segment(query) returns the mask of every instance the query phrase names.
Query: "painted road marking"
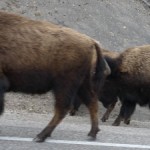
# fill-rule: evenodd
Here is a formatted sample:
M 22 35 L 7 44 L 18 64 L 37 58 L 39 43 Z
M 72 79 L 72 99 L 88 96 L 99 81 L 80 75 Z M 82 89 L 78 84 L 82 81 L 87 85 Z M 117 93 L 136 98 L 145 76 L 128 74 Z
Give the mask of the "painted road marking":
M 84 141 L 76 141 L 60 140 L 56 140 L 50 139 L 52 140 L 46 140 L 45 142 L 49 143 L 58 144 L 63 144 L 78 145 L 83 145 L 96 146 L 111 147 L 129 148 L 144 149 L 150 149 L 150 145 L 143 145 L 127 144 L 111 143 L 106 143 L 96 142 L 92 141 L 94 142 Z M 17 141 L 28 142 L 32 142 L 33 140 L 32 138 L 28 138 L 16 137 L 0 137 L 0 140 L 5 141 Z

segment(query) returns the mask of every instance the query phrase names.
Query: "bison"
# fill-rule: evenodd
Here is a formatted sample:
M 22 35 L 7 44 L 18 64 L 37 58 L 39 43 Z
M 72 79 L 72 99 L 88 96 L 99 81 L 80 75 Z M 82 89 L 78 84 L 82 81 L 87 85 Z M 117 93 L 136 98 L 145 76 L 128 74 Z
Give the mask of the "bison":
M 110 73 L 110 69 L 102 55 L 99 43 L 93 39 L 72 29 L 44 21 L 37 21 L 29 19 L 25 17 L 14 14 L 4 12 L 0 12 L 0 113 L 2 114 L 4 110 L 4 94 L 11 91 L 16 92 L 21 92 L 29 94 L 40 94 L 45 93 L 51 90 L 54 94 L 55 98 L 55 112 L 53 118 L 45 128 L 33 139 L 37 142 L 42 142 L 49 136 L 50 136 L 55 128 L 62 120 L 68 112 L 72 103 L 77 94 L 80 97 L 89 110 L 91 119 L 91 129 L 88 135 L 93 138 L 96 138 L 96 135 L 99 130 L 97 113 L 98 109 L 96 92 L 95 89 L 101 89 L 102 86 L 106 77 Z
M 139 46 L 131 48 L 128 49 L 117 55 L 115 59 L 111 56 L 105 55 L 105 53 L 104 52 L 104 56 L 109 65 L 111 69 L 111 75 L 107 78 L 101 94 L 101 100 L 105 105 L 105 102 L 111 102 L 107 105 L 113 109 L 113 107 L 117 101 L 117 97 L 119 98 L 122 104 L 119 115 L 118 116 L 114 122 L 113 125 L 118 126 L 123 119 L 125 124 L 129 124 L 130 122 L 131 115 L 133 114 L 137 103 L 141 106 L 149 105 L 150 107 L 150 80 L 149 82 L 150 76 L 150 56 L 149 58 L 150 50 L 150 45 L 142 45 L 144 46 Z M 104 122 L 107 117 L 107 112 L 102 119 L 103 119 Z M 111 93 L 108 96 L 107 92 Z
M 119 98 L 122 104 L 119 115 L 118 116 L 114 122 L 113 125 L 118 126 L 123 119 L 125 124 L 129 124 L 131 115 L 133 114 L 137 103 L 141 106 L 145 106 L 146 105 L 150 106 L 150 56 L 149 58 L 150 52 L 150 45 L 145 45 L 143 46 L 139 46 L 131 48 L 128 49 L 120 53 L 102 49 L 102 53 L 104 56 L 111 69 L 111 74 L 108 76 L 102 89 L 99 96 L 99 99 L 107 110 L 102 119 L 103 122 L 107 120 L 111 111 L 112 111 L 118 99 Z M 75 106 L 78 106 L 79 102 L 75 101 L 78 102 Z M 77 107 L 74 108 L 77 110 Z

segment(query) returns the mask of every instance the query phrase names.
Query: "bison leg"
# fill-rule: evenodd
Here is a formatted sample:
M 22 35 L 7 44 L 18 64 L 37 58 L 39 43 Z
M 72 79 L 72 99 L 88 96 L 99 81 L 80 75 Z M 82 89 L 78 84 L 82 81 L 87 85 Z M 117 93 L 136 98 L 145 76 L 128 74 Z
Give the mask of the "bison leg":
M 114 122 L 113 125 L 115 126 L 119 126 L 122 120 L 124 120 L 124 123 L 128 125 L 129 123 L 130 125 L 130 120 L 131 116 L 135 110 L 136 106 L 136 103 L 132 101 L 126 100 L 124 100 L 121 107 L 119 116 L 117 118 Z
M 72 88 L 72 85 L 71 87 L 65 83 L 65 86 L 62 82 L 61 85 L 56 87 L 55 87 L 54 91 L 55 99 L 56 99 L 55 106 L 55 111 L 54 115 L 52 119 L 49 123 L 40 134 L 38 134 L 34 140 L 36 142 L 43 142 L 47 137 L 51 136 L 51 135 L 53 131 L 66 115 L 68 112 L 70 108 L 71 104 L 72 98 L 74 98 L 77 90 L 76 88 Z
M 125 108 L 124 109 L 124 123 L 128 125 L 129 123 L 130 125 L 130 120 L 132 115 L 134 112 L 136 107 L 136 103 L 134 102 L 127 101 L 123 104 Z
M 58 124 L 60 123 L 67 113 L 69 109 L 60 108 L 62 107 L 60 106 L 57 104 L 56 103 L 55 110 L 55 114 L 51 121 L 49 123 L 40 134 L 38 134 L 36 138 L 33 140 L 36 142 L 43 142 L 47 137 L 51 136 L 51 134 Z
M 4 95 L 5 91 L 7 91 L 9 87 L 9 83 L 6 77 L 1 77 L 0 80 L 0 115 L 3 113 L 4 109 Z
M 98 132 L 99 131 L 100 131 L 99 127 L 98 126 L 99 122 L 98 124 L 98 99 L 94 92 L 91 91 L 93 90 L 91 90 L 89 85 L 87 84 L 86 85 L 82 87 L 79 91 L 79 95 L 83 102 L 87 107 L 90 113 L 91 123 L 91 129 L 89 133 L 88 132 L 88 136 L 92 137 L 92 139 L 95 139 Z M 88 83 L 88 81 L 86 82 Z
M 121 122 L 123 119 L 123 117 L 119 114 L 118 116 L 112 125 L 115 126 L 119 126 Z
M 124 120 L 124 123 L 128 125 L 129 123 L 130 125 L 130 120 L 131 116 L 134 112 L 135 111 L 136 103 L 132 101 L 128 100 L 124 100 L 121 107 L 119 115 L 112 125 L 115 126 L 119 126 L 122 120 Z
M 73 116 L 75 115 L 78 110 L 79 106 L 80 108 L 81 102 L 81 100 L 78 95 L 74 100 L 73 105 L 70 111 L 70 115 Z
M 112 125 L 115 126 L 119 126 L 121 122 L 124 118 L 124 106 L 122 105 L 120 109 L 120 112 L 118 116 Z
M 106 122 L 106 120 L 108 120 L 110 114 L 114 108 L 116 104 L 117 101 L 114 102 L 108 106 L 107 110 L 106 111 L 101 120 L 103 121 L 101 122 Z
M 4 111 L 4 92 L 0 91 L 0 116 Z
M 97 134 L 100 130 L 98 126 L 99 122 L 98 124 L 98 99 L 95 99 L 97 98 L 93 96 L 93 99 L 92 97 L 91 101 L 87 106 L 89 110 L 90 114 L 91 121 L 92 125 L 90 132 L 89 131 L 88 136 L 93 137 L 91 138 L 96 139 L 96 136 Z

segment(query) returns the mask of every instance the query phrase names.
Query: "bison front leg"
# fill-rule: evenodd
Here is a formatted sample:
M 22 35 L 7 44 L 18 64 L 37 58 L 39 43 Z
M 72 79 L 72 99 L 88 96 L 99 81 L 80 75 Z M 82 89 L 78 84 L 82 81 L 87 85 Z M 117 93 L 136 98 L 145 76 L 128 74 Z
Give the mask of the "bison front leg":
M 76 97 L 73 102 L 73 105 L 70 111 L 70 115 L 73 116 L 75 115 L 79 108 L 81 104 L 81 100 L 78 95 L 77 97 L 76 95 Z
M 116 104 L 117 101 L 114 102 L 108 106 L 107 110 L 106 111 L 101 120 L 103 121 L 101 122 L 106 122 L 106 120 L 108 120 L 110 114 L 114 108 Z
M 1 76 L 0 81 L 0 116 L 4 111 L 4 93 L 8 90 L 9 86 L 9 82 L 7 78 L 5 76 L 1 75 L 0 76 Z

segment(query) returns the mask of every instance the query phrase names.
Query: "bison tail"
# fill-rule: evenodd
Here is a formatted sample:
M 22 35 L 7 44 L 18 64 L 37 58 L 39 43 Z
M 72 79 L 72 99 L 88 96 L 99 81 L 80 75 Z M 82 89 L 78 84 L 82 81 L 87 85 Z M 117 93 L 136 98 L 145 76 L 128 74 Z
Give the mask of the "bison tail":
M 103 85 L 106 78 L 111 72 L 110 68 L 103 56 L 101 52 L 101 50 L 99 42 L 96 41 L 95 46 L 96 51 L 97 55 L 97 59 L 94 78 L 94 83 L 96 92 L 97 92 L 99 93 Z

